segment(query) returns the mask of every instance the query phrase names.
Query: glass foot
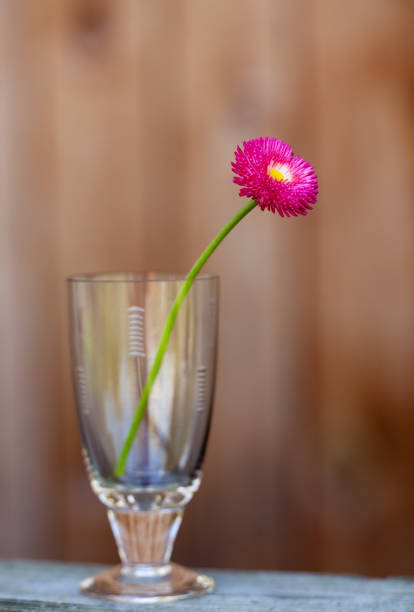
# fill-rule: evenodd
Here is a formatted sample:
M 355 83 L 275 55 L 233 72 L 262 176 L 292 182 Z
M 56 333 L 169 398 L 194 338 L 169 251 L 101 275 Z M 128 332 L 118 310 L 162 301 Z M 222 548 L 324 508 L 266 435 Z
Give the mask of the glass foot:
M 147 603 L 164 602 L 193 597 L 212 592 L 214 588 L 214 580 L 179 565 L 173 563 L 165 565 L 118 565 L 95 576 L 85 579 L 80 585 L 80 591 L 84 594 L 96 597 L 127 603 Z

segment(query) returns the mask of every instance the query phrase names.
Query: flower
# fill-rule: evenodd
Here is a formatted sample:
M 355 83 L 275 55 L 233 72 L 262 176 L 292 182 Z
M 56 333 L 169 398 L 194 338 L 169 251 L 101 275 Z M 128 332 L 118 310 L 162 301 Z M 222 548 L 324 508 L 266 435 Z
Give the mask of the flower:
M 243 150 L 238 146 L 235 152 L 235 160 L 232 164 L 233 172 L 237 175 L 233 178 L 233 182 L 241 186 L 239 196 L 246 196 L 253 199 L 262 210 L 277 211 L 282 216 L 297 216 L 297 214 L 306 215 L 316 202 L 318 191 L 317 176 L 313 167 L 299 156 L 293 156 L 293 149 L 282 140 L 267 137 L 250 140 L 243 143 Z
M 208 245 L 194 264 L 178 292 L 167 318 L 148 378 L 142 390 L 138 405 L 129 430 L 121 450 L 114 473 L 116 477 L 121 477 L 124 472 L 129 454 L 139 427 L 146 410 L 151 391 L 160 369 L 179 310 L 195 279 L 207 261 L 219 245 L 235 226 L 252 210 L 258 205 L 262 210 L 266 208 L 274 213 L 276 209 L 282 217 L 299 214 L 306 215 L 316 201 L 318 190 L 317 178 L 313 166 L 298 156 L 293 157 L 292 148 L 281 140 L 274 138 L 261 138 L 243 142 L 244 150 L 238 147 L 235 152 L 236 162 L 231 164 L 236 175 L 232 180 L 241 186 L 240 195 L 251 197 L 250 201 L 241 208 Z

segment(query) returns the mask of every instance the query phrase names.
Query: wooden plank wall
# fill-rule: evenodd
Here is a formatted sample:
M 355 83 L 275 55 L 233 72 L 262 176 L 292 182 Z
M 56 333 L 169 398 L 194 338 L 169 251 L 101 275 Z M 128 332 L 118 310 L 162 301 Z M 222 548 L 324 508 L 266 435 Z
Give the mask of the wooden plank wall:
M 116 554 L 103 509 L 90 492 L 81 460 L 69 375 L 65 276 L 76 271 L 124 268 L 185 270 L 241 203 L 231 182 L 230 161 L 237 142 L 269 133 L 293 143 L 297 151 L 317 165 L 321 180 L 321 202 L 309 218 L 284 221 L 256 210 L 224 243 L 208 267 L 222 276 L 219 362 L 215 410 L 203 485 L 188 509 L 176 547 L 176 558 L 188 564 L 223 567 L 296 569 L 385 573 L 414 571 L 412 469 L 414 330 L 412 135 L 413 6 L 407 1 L 271 0 L 65 0 L 0 2 L 1 270 L 0 330 L 1 480 L 2 493 L 0 555 L 112 562 Z
M 185 203 L 182 192 L 185 181 L 185 131 L 182 126 L 183 116 L 184 82 L 179 69 L 184 60 L 180 3 L 129 1 L 120 2 L 67 2 L 62 4 L 57 70 L 56 74 L 59 186 L 62 279 L 74 271 L 91 270 L 184 268 L 186 260 L 180 229 L 185 219 Z M 74 418 L 68 357 L 66 349 L 64 375 L 65 437 L 66 526 L 64 530 L 64 555 L 70 558 L 90 558 L 91 552 L 104 558 L 115 554 L 105 517 L 89 490 L 79 457 L 77 426 Z M 79 513 L 79 499 L 84 506 L 85 512 Z M 67 321 L 66 309 L 62 313 L 62 321 Z M 67 349 L 66 334 L 61 340 Z
M 3 556 L 57 555 L 61 553 L 59 541 L 62 530 L 60 502 L 63 488 L 59 446 L 56 436 L 59 429 L 61 397 L 58 383 L 61 325 L 56 297 L 61 280 L 59 264 L 59 210 L 57 196 L 55 113 L 54 58 L 51 53 L 56 41 L 55 13 L 51 3 L 0 2 L 1 58 L 1 184 L 0 263 L 2 274 L 0 307 L 1 359 L 0 376 L 1 435 L 0 452 L 0 485 L 2 490 L 0 509 L 0 549 Z
M 409 2 L 324 2 L 317 2 L 317 53 L 319 162 L 323 170 L 319 249 L 320 291 L 319 308 L 321 363 L 321 408 L 323 412 L 324 464 L 324 521 L 330 566 L 335 570 L 368 569 L 373 573 L 413 572 L 414 500 L 410 483 L 414 465 L 414 387 L 412 374 L 414 362 L 414 274 L 413 142 L 414 40 L 412 35 L 414 4 Z
M 298 545 L 302 562 L 314 563 L 315 547 L 302 548 L 301 536 L 314 542 L 313 519 L 299 520 L 292 505 L 291 476 L 285 466 L 292 444 L 292 431 L 297 432 L 296 444 L 302 443 L 301 422 L 309 384 L 308 373 L 302 365 L 309 347 L 307 333 L 302 334 L 302 328 L 313 307 L 311 281 L 315 251 L 311 230 L 317 222 L 316 217 L 285 225 L 272 215 L 256 214 L 244 222 L 216 254 L 209 268 L 220 271 L 223 285 L 221 311 L 220 354 L 217 393 L 210 451 L 207 457 L 204 486 L 194 501 L 190 526 L 184 525 L 192 537 L 186 545 L 185 558 L 195 557 L 198 563 L 219 563 L 231 567 L 250 567 L 256 558 L 264 568 L 294 564 Z M 229 166 L 235 143 L 262 134 L 277 133 L 312 159 L 315 154 L 310 106 L 313 97 L 311 35 L 305 24 L 312 18 L 311 5 L 301 2 L 278 3 L 278 11 L 274 11 L 274 2 L 188 2 L 189 60 L 189 187 L 190 259 L 194 259 L 201 248 L 239 205 Z M 292 33 L 297 27 L 302 33 L 293 55 L 289 57 Z M 295 461 L 300 471 L 300 460 Z

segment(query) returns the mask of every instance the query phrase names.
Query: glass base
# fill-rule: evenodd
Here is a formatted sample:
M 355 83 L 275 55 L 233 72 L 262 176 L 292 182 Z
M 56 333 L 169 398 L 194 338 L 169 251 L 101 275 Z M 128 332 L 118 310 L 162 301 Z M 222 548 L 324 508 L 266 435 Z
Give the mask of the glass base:
M 164 565 L 118 565 L 95 576 L 85 579 L 80 585 L 80 591 L 84 594 L 96 597 L 127 603 L 152 603 L 173 601 L 193 597 L 212 592 L 214 588 L 214 580 L 179 565 L 173 563 Z

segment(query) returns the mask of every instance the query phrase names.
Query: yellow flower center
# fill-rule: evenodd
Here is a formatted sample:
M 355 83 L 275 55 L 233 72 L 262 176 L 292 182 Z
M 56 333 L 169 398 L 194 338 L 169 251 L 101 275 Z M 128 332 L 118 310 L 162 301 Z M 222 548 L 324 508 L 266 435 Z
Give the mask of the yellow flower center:
M 269 169 L 269 175 L 274 179 L 275 179 L 280 182 L 281 181 L 285 180 L 285 176 L 277 168 L 273 167 Z

